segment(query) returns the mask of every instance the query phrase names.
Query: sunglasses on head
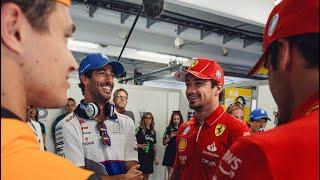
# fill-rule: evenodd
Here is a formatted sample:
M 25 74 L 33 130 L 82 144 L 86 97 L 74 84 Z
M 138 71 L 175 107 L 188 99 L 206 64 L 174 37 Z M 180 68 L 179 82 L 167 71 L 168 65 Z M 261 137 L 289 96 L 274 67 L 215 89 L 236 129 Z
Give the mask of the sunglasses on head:
M 105 122 L 98 122 L 97 127 L 100 133 L 102 143 L 105 145 L 111 146 L 111 141 L 110 137 L 107 132 L 107 129 L 104 123 Z

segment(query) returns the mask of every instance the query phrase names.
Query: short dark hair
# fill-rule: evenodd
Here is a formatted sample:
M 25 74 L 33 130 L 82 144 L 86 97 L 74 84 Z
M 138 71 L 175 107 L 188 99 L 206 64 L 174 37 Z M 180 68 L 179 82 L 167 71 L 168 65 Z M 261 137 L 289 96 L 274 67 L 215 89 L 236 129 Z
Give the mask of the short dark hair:
M 48 30 L 48 21 L 47 23 L 48 18 L 53 11 L 54 11 L 56 6 L 56 2 L 51 0 L 1 0 L 1 6 L 5 4 L 6 3 L 13 3 L 19 6 L 19 7 L 26 17 L 28 21 L 35 30 L 39 32 L 47 32 Z
M 113 98 L 115 98 L 118 93 L 118 92 L 122 91 L 126 93 L 126 94 L 128 98 L 128 93 L 124 88 L 120 88 L 116 90 L 113 95 Z
M 307 61 L 307 67 L 305 68 L 315 68 L 319 69 L 319 33 L 308 33 L 304 34 L 283 38 L 289 42 L 290 52 L 294 49 L 298 50 L 303 58 Z M 272 42 L 267 49 L 266 54 L 266 59 L 272 58 L 271 59 L 271 63 L 273 68 L 277 70 L 279 61 L 278 60 L 280 47 L 280 43 L 277 39 L 276 41 Z
M 74 101 L 72 102 L 76 103 L 75 99 L 69 97 L 67 100 L 68 101 Z
M 84 86 L 83 82 L 82 82 L 80 77 L 79 76 L 80 82 L 78 85 L 80 88 L 82 92 L 82 95 L 85 95 Z M 89 71 L 83 74 L 81 74 L 90 79 L 92 77 L 93 71 L 94 70 L 89 70 Z

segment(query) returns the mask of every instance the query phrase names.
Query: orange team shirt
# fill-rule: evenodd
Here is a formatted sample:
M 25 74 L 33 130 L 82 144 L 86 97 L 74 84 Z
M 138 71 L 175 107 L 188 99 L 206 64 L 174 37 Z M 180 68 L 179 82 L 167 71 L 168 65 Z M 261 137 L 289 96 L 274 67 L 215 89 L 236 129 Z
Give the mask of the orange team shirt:
M 177 135 L 177 142 L 178 144 L 176 157 L 174 167 L 179 172 L 179 179 L 186 180 L 192 179 L 193 180 L 211 179 L 217 167 L 219 160 L 231 145 L 237 137 L 250 134 L 247 126 L 239 120 L 225 112 L 222 106 L 219 106 L 212 114 L 207 117 L 202 125 L 198 121 L 196 118 L 192 118 L 188 121 L 180 126 Z
M 230 179 L 250 179 L 269 180 L 273 179 L 278 180 L 304 180 L 319 179 L 319 93 L 317 92 L 296 108 L 289 122 L 274 129 L 262 133 L 258 133 L 251 136 L 238 139 L 227 152 L 221 160 L 217 173 L 213 179 L 219 180 Z
M 62 179 L 87 179 L 94 173 L 80 168 L 75 167 L 71 162 L 67 160 L 57 156 L 50 152 L 40 151 L 38 143 L 35 136 L 30 128 L 27 124 L 17 119 L 9 118 L 5 118 L 1 117 L 1 179 L 7 179 L 11 180 L 22 179 L 51 179 L 55 180 Z

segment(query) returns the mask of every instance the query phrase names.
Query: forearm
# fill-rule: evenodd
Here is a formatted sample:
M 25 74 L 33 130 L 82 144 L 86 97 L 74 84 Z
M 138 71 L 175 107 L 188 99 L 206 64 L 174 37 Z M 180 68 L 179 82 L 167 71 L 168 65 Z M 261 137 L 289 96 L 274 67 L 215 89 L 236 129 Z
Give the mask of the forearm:
M 170 140 L 170 138 L 164 138 L 163 141 L 163 145 L 167 145 Z
M 134 166 L 138 164 L 137 161 L 126 161 L 125 164 L 126 168 L 125 166 L 126 171 L 127 171 Z

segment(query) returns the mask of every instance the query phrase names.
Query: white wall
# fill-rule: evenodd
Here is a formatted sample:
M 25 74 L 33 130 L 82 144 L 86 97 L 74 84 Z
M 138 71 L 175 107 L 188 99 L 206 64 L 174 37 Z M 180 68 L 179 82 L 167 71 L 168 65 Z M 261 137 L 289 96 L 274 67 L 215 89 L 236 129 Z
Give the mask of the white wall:
M 169 123 L 170 117 L 173 110 L 180 110 L 180 91 L 175 89 L 159 88 L 140 86 L 129 85 L 119 84 L 115 84 L 114 90 L 121 87 L 125 88 L 128 92 L 129 96 L 128 102 L 127 109 L 133 111 L 135 118 L 135 126 L 138 127 L 140 122 L 140 112 L 144 112 L 149 111 L 153 113 L 155 120 L 155 128 L 157 135 L 157 154 L 160 160 L 160 165 L 154 167 L 154 173 L 150 176 L 150 180 L 164 180 L 166 176 L 165 167 L 161 165 L 162 163 L 165 148 L 162 144 L 162 136 L 168 123 Z M 60 109 L 47 109 L 49 115 L 44 119 L 40 120 L 45 123 L 47 134 L 46 142 L 46 146 L 49 151 L 54 152 L 54 145 L 53 140 L 51 134 L 51 129 L 52 123 L 55 119 L 58 116 L 64 112 L 62 108 Z M 71 85 L 68 91 L 68 96 L 74 98 L 78 104 L 83 97 L 80 89 L 78 86 L 78 77 L 74 76 L 75 77 L 71 77 L 69 81 Z
M 261 86 L 257 86 L 257 108 L 260 108 L 266 110 L 271 121 L 268 121 L 267 126 L 266 124 L 266 129 L 269 129 L 275 127 L 274 121 L 274 117 L 275 117 L 273 114 L 274 111 L 278 111 L 278 109 L 273 97 L 270 90 L 269 85 L 259 85 Z

